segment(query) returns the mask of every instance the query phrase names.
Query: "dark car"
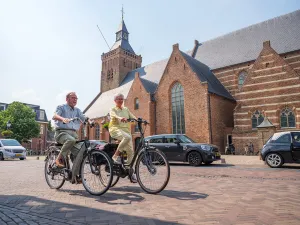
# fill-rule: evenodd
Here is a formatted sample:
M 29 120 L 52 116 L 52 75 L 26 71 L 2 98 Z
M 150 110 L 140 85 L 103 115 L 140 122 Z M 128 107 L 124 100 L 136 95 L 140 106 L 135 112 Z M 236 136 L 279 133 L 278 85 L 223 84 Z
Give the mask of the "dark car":
M 163 134 L 159 135 L 149 136 L 144 139 L 150 145 L 162 151 L 166 156 L 169 161 L 174 161 L 187 162 L 193 166 L 199 166 L 202 162 L 206 164 L 211 164 L 213 161 L 220 160 L 221 156 L 217 146 L 209 144 L 203 143 L 196 143 L 186 135 L 178 134 Z
M 272 135 L 263 147 L 261 152 L 261 156 L 262 158 L 268 165 L 269 166 L 273 168 L 277 168 L 281 167 L 284 163 L 300 163 L 300 131 L 290 131 L 288 132 L 279 132 Z

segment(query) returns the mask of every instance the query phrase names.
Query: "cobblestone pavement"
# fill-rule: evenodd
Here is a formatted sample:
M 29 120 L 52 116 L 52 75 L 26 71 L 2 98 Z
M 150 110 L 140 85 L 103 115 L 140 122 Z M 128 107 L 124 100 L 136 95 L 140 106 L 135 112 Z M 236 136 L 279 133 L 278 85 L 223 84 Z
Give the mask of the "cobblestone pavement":
M 51 190 L 45 182 L 43 170 L 44 162 L 40 160 L 28 160 L 22 161 L 13 160 L 9 161 L 0 161 L 0 224 L 78 224 L 117 225 L 121 224 L 144 225 L 177 224 L 236 224 L 241 225 L 260 224 L 276 224 L 280 225 L 291 224 L 300 224 L 300 167 L 295 165 L 289 166 L 279 169 L 272 169 L 264 165 L 241 165 L 219 164 L 197 167 L 172 164 L 171 169 L 171 179 L 166 189 L 158 195 L 151 195 L 144 193 L 138 184 L 132 184 L 126 179 L 121 180 L 117 185 L 102 196 L 93 196 L 87 193 L 82 185 L 71 185 L 67 181 L 61 190 Z

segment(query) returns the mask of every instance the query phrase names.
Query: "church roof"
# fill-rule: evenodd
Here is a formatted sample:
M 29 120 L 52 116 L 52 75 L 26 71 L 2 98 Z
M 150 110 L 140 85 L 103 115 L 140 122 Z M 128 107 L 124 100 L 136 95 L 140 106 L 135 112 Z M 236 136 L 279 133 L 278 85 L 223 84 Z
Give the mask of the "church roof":
M 300 49 L 300 9 L 291 13 L 287 14 L 241 29 L 216 38 L 199 44 L 195 57 L 198 60 L 207 65 L 212 69 L 216 69 L 245 62 L 255 60 L 261 51 L 263 42 L 269 40 L 273 49 L 280 54 Z M 190 56 L 192 51 L 189 51 Z
M 124 20 L 122 20 L 120 24 L 117 32 L 122 31 L 127 32 L 125 33 L 129 33 L 124 22 Z
M 125 50 L 134 54 L 135 54 L 134 50 L 133 49 L 128 41 L 123 39 L 118 40 L 120 41 L 116 41 L 110 50 L 110 51 L 115 49 L 119 47 L 120 47 Z
M 153 94 L 154 94 L 158 86 L 158 84 L 148 80 L 141 78 L 140 79 L 144 87 L 148 93 Z
M 231 100 L 235 100 L 227 90 L 222 84 L 215 76 L 208 67 L 208 66 L 202 63 L 185 53 L 181 51 L 181 53 L 191 68 L 197 75 L 201 82 L 207 82 L 208 84 L 208 92 L 213 93 Z

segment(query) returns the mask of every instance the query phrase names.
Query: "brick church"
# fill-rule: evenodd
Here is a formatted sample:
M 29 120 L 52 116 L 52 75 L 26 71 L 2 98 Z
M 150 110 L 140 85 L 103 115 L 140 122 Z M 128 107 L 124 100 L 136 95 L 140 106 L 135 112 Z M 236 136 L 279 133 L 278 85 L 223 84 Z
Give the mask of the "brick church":
M 264 120 L 277 131 L 300 129 L 300 10 L 299 10 L 227 34 L 201 43 L 196 40 L 190 51 L 186 52 L 181 51 L 178 44 L 174 44 L 169 58 L 142 67 L 142 56 L 136 54 L 130 43 L 130 37 L 123 18 L 116 34 L 115 43 L 109 52 L 101 54 L 102 67 L 99 93 L 83 112 L 88 116 L 96 120 L 96 127 L 88 130 L 89 139 L 96 139 L 109 140 L 109 134 L 103 125 L 108 121 L 107 115 L 114 104 L 114 95 L 121 92 L 125 97 L 124 105 L 128 107 L 137 117 L 141 117 L 149 121 L 151 125 L 146 129 L 146 136 L 155 134 L 174 133 L 184 133 L 195 141 L 216 144 L 223 153 L 225 146 L 233 142 L 238 153 L 242 153 L 244 146 L 252 141 L 256 152 L 259 148 L 258 127 Z M 136 126 L 132 123 L 132 134 L 135 143 L 139 137 Z

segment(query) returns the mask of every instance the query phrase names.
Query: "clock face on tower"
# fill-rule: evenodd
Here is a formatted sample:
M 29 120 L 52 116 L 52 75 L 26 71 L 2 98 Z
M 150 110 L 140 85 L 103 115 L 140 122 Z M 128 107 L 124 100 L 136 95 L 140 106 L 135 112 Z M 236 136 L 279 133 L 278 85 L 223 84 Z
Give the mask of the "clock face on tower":
M 127 33 L 123 33 L 123 38 L 127 40 L 128 38 L 128 34 Z

